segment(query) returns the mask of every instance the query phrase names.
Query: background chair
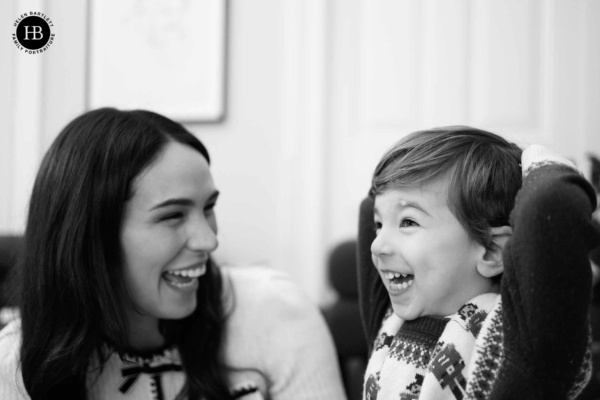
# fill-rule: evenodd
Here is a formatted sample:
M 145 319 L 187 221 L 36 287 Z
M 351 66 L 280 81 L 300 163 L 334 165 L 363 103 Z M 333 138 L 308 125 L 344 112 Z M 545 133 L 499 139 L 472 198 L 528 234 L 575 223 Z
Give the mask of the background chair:
M 0 236 L 0 328 L 0 329 L 4 326 L 6 314 L 1 310 L 6 310 L 7 307 L 15 307 L 16 303 L 14 297 L 13 297 L 15 293 L 12 280 L 12 274 L 16 272 L 14 268 L 23 249 L 23 237 L 21 236 L 10 235 Z
M 10 295 L 13 289 L 9 283 L 9 277 L 14 270 L 14 267 L 23 248 L 23 237 L 14 235 L 7 235 L 3 236 L 0 236 L 0 308 L 8 306 L 14 306 L 14 299 L 12 299 Z
M 337 352 L 345 388 L 349 400 L 357 400 L 361 398 L 363 379 L 367 361 L 367 344 L 363 332 L 359 309 L 356 262 L 356 241 L 352 240 L 341 243 L 332 250 L 329 257 L 328 268 L 329 280 L 338 295 L 337 301 L 322 311 L 333 338 Z

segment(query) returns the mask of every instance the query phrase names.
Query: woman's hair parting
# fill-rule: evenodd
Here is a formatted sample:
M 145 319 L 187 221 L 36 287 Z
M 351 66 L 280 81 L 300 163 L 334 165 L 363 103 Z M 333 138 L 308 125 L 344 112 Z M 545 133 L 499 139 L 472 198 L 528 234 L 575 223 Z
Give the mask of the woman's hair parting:
M 20 272 L 20 303 L 22 322 L 21 368 L 25 387 L 31 399 L 85 399 L 86 372 L 92 357 L 98 357 L 101 365 L 110 354 L 105 349 L 110 348 L 122 354 L 127 350 L 128 325 L 122 303 L 127 296 L 122 276 L 122 253 L 120 231 L 126 201 L 132 197 L 136 178 L 155 161 L 169 142 L 177 142 L 194 148 L 210 162 L 208 152 L 201 142 L 180 124 L 153 112 L 139 110 L 127 111 L 104 108 L 88 112 L 76 118 L 62 130 L 43 158 L 32 192 L 25 235 L 25 249 Z M 179 397 L 194 399 L 229 399 L 222 360 L 219 355 L 224 317 L 221 274 L 210 260 L 207 273 L 200 281 L 197 307 L 193 314 L 180 321 L 160 321 L 161 330 L 167 341 L 179 348 L 187 382 Z
M 373 174 L 370 195 L 375 196 L 386 191 L 408 186 L 422 184 L 441 177 L 449 178 L 448 192 L 448 204 L 450 209 L 472 238 L 487 248 L 491 245 L 491 237 L 488 232 L 489 227 L 509 225 L 509 218 L 517 193 L 522 183 L 520 163 L 521 149 L 516 145 L 493 133 L 465 126 L 453 126 L 415 132 L 403 138 L 384 154 Z

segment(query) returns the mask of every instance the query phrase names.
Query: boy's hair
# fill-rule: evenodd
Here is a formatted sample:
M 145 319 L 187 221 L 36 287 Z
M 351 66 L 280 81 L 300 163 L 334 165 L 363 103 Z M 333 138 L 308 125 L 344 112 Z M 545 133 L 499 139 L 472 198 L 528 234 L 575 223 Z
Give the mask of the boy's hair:
M 522 183 L 520 163 L 521 149 L 516 145 L 493 133 L 465 126 L 453 126 L 415 132 L 405 137 L 398 142 L 382 157 L 373 174 L 370 196 L 374 197 L 386 191 L 403 187 L 427 183 L 434 179 L 444 176 L 449 177 L 448 194 L 448 206 L 472 239 L 489 249 L 493 240 L 487 230 L 491 227 L 509 225 L 509 218 L 517 193 Z

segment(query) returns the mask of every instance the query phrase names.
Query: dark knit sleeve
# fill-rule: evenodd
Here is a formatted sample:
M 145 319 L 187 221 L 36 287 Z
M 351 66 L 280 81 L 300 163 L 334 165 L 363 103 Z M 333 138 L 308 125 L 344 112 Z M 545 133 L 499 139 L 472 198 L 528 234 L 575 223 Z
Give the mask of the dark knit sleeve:
M 558 163 L 536 168 L 525 178 L 511 215 L 513 234 L 504 251 L 504 272 L 502 280 L 503 323 L 505 359 L 499 371 L 492 395 L 492 399 L 569 399 L 577 382 L 582 380 L 582 371 L 587 365 L 586 355 L 589 336 L 588 309 L 591 296 L 591 271 L 589 253 L 599 242 L 600 236 L 591 223 L 591 214 L 596 204 L 596 196 L 590 184 L 575 171 Z
M 358 234 L 357 241 L 357 266 L 359 293 L 359 297 L 361 317 L 370 353 L 385 313 L 389 306 L 389 298 L 386 290 L 372 261 L 370 248 L 375 236 L 373 212 L 374 200 L 370 197 L 366 197 L 360 205 Z

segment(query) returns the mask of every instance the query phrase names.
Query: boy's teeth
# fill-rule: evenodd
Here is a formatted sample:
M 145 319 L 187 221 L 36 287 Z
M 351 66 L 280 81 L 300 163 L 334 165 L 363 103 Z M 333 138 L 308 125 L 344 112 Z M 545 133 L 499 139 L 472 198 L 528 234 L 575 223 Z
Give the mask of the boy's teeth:
M 406 277 L 407 275 L 408 274 L 403 274 L 395 272 L 386 272 L 386 277 L 391 280 L 395 278 Z
M 413 283 L 415 277 L 410 274 L 393 272 L 389 271 L 384 273 L 385 277 L 389 280 L 390 286 L 392 289 L 397 291 L 402 290 L 407 290 Z
M 399 278 L 406 278 L 410 275 L 405 273 L 400 273 L 388 271 L 388 272 L 385 273 L 385 276 L 390 280 L 396 279 Z
M 407 281 L 400 283 L 390 282 L 390 287 L 395 290 L 405 290 L 409 288 L 412 285 L 413 281 L 414 280 L 409 280 L 411 281 Z

